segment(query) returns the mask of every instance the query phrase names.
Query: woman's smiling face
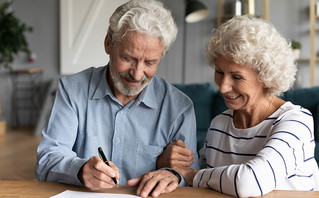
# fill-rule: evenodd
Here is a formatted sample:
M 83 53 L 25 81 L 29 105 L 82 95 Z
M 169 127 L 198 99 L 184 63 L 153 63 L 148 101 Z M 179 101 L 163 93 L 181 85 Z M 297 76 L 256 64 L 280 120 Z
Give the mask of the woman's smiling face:
M 226 106 L 230 109 L 237 110 L 243 110 L 248 112 L 256 107 L 261 99 L 265 98 L 266 96 L 264 93 L 264 83 L 260 82 L 257 75 L 256 71 L 249 67 L 240 65 L 220 55 L 218 55 L 215 66 L 215 82 L 219 87 L 219 91 L 223 94 Z

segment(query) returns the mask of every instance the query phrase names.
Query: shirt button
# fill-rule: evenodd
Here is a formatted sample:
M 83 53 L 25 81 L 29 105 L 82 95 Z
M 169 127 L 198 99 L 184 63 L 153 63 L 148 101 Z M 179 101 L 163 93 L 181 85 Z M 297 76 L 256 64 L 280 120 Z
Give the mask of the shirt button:
M 162 153 L 162 149 L 158 149 L 159 154 L 161 151 Z
M 116 140 L 117 143 L 120 143 L 120 139 L 118 137 Z

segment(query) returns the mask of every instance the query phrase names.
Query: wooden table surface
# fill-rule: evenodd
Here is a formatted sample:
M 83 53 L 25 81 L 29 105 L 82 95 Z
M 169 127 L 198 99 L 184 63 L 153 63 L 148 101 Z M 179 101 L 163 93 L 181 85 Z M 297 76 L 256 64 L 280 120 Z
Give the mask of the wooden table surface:
M 0 197 L 9 197 L 40 198 L 49 197 L 60 193 L 66 190 L 72 190 L 76 191 L 91 192 L 85 188 L 53 182 L 24 181 L 16 181 L 0 180 Z M 209 189 L 186 187 L 178 187 L 174 192 L 166 194 L 159 196 L 162 198 L 175 198 L 179 197 L 188 198 L 199 198 L 217 197 L 215 198 L 224 197 L 231 197 Z M 287 197 L 292 198 L 296 197 L 310 198 L 319 197 L 319 191 L 314 192 L 294 191 L 274 191 L 262 197 L 270 198 L 275 197 Z M 121 186 L 118 188 L 108 189 L 97 192 L 111 193 L 128 194 L 135 195 L 136 189 L 131 187 L 125 186 Z

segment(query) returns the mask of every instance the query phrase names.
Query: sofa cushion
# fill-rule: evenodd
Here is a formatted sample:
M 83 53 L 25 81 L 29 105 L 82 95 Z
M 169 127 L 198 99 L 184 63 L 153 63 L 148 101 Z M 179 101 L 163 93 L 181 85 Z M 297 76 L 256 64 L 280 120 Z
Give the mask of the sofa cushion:
M 280 97 L 286 101 L 291 101 L 293 104 L 300 105 L 305 108 L 311 111 L 311 113 L 314 113 L 316 107 L 319 103 L 319 87 L 310 87 L 312 88 L 307 88 L 293 89 L 288 91 L 284 93 L 282 93 L 284 94 Z
M 225 103 L 223 95 L 219 92 L 217 92 L 214 97 L 213 112 L 211 119 L 212 117 L 212 119 L 216 116 L 220 114 L 226 110 L 228 109 Z
M 315 139 L 318 143 L 319 141 L 319 104 L 317 105 L 316 106 L 313 112 L 312 111 L 314 122 L 314 133 Z
M 314 114 L 313 112 L 314 124 L 314 133 L 316 146 L 315 147 L 315 158 L 317 162 L 317 163 L 319 167 L 319 104 L 318 104 L 315 109 Z
M 318 168 L 319 166 L 319 141 L 316 141 L 315 144 L 316 144 L 315 149 L 315 158 L 317 162 Z
M 216 92 L 211 84 L 207 83 L 202 83 L 204 84 L 174 84 L 175 88 L 176 87 L 188 96 L 193 102 L 195 111 L 197 130 L 197 147 L 199 150 L 202 146 L 204 142 L 206 135 L 206 133 L 212 119 L 212 115 L 215 114 L 215 110 L 213 108 L 214 98 L 214 94 L 215 96 Z

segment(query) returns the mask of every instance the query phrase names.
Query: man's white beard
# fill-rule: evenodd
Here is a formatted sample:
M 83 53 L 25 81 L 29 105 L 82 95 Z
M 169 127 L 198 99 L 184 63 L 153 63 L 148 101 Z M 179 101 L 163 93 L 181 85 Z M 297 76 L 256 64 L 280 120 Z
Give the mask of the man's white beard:
M 135 81 L 137 82 L 127 71 L 125 72 L 118 73 L 118 75 L 114 76 L 112 72 L 112 68 L 110 65 L 110 71 L 111 77 L 115 86 L 121 94 L 125 95 L 126 96 L 133 96 L 137 95 L 148 85 L 151 80 L 152 79 L 149 79 L 144 75 L 140 81 L 137 81 L 142 83 L 138 86 L 131 86 L 127 84 L 122 83 L 121 78 L 122 77 L 134 82 Z

